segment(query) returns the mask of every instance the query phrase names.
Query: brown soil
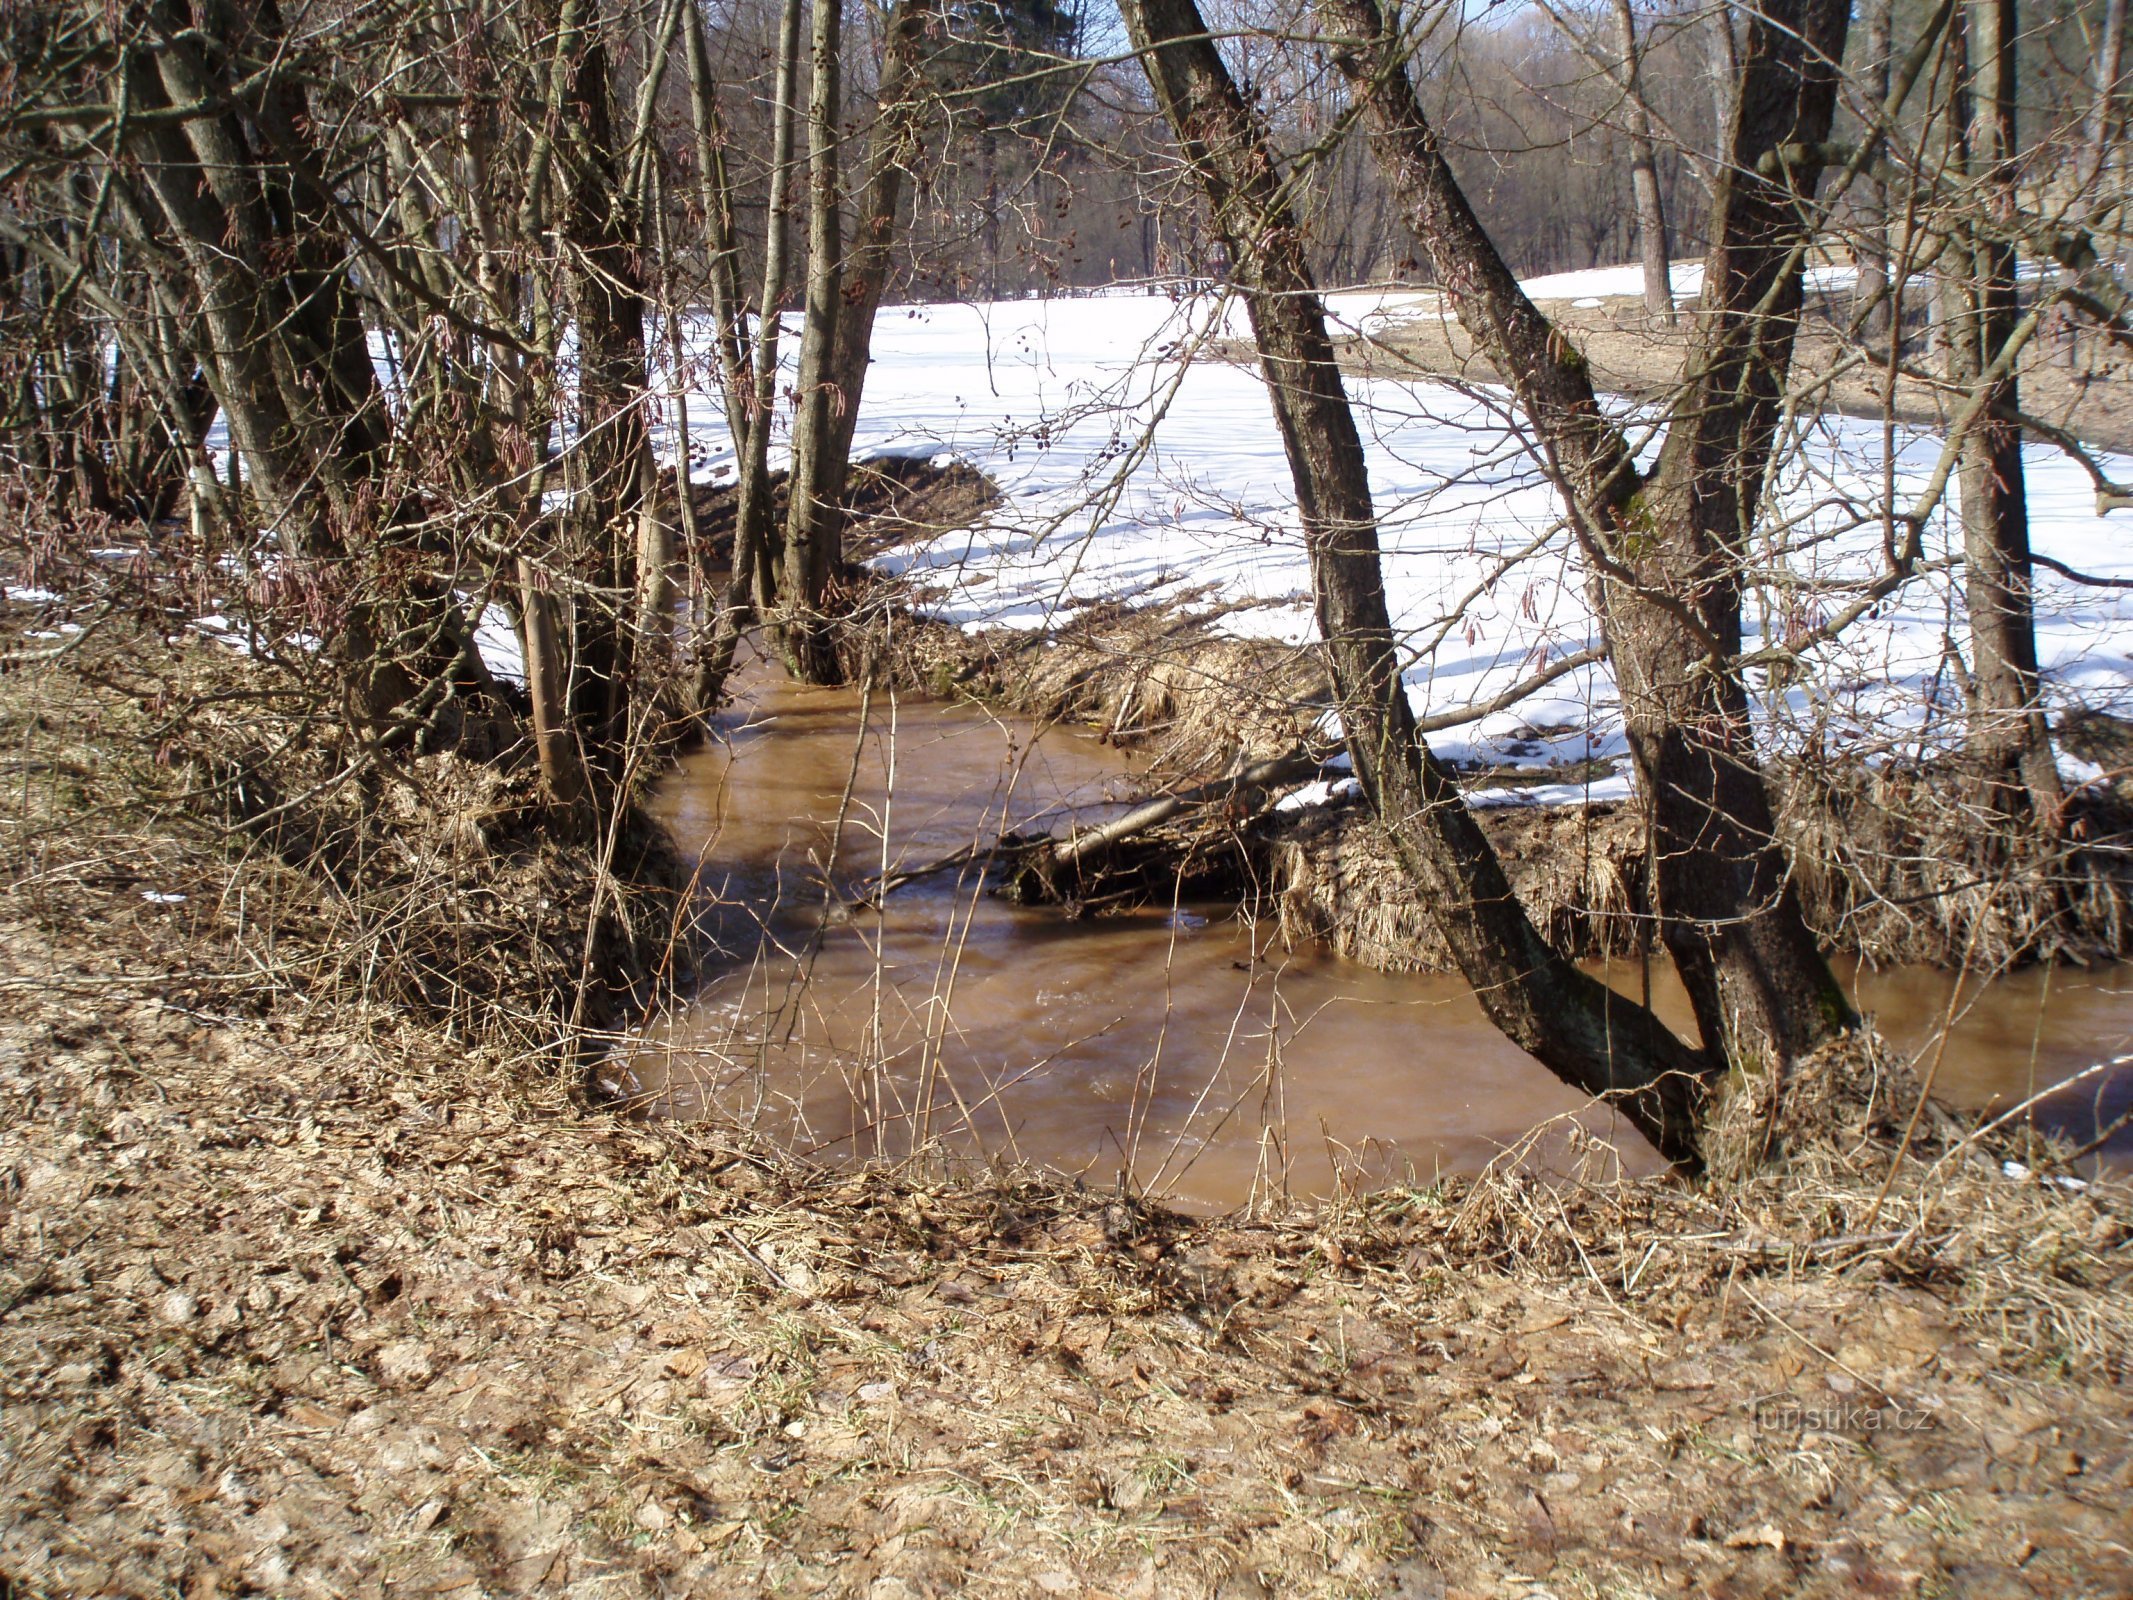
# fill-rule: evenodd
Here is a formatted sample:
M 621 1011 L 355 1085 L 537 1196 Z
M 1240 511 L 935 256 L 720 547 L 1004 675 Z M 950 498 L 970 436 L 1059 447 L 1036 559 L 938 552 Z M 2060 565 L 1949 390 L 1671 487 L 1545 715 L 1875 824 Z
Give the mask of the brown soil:
M 2023 410 L 2097 447 L 2133 451 L 2133 372 L 2125 356 L 2084 336 L 2077 347 L 2064 330 L 2037 340 L 2023 353 L 2018 371 Z M 1563 299 L 1540 302 L 1544 314 L 1575 338 L 1601 391 L 1650 401 L 1667 395 L 1680 380 L 1689 317 L 1670 330 L 1648 316 L 1640 301 L 1616 298 L 1590 308 Z M 1794 391 L 1814 397 L 1810 408 L 1876 419 L 1884 416 L 1888 381 L 1885 344 L 1879 361 L 1853 362 L 1860 346 L 1843 338 L 1837 323 L 1847 309 L 1841 301 L 1812 306 L 1797 345 L 1793 375 Z M 1494 384 L 1503 378 L 1447 311 L 1402 320 L 1369 337 L 1345 340 L 1341 347 L 1343 359 L 1376 376 L 1425 376 Z M 1894 414 L 1902 421 L 1931 426 L 1947 422 L 1952 402 L 1930 373 L 1934 360 L 1921 333 L 1913 333 L 1896 380 Z

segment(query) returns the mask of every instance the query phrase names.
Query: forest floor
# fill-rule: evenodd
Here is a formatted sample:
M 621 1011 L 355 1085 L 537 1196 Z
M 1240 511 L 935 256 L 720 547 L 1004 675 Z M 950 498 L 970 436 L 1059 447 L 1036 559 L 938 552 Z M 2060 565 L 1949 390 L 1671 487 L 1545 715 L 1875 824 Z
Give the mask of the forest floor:
M 1884 399 L 1893 392 L 1895 418 L 1914 425 L 1943 428 L 1965 397 L 1949 395 L 1931 374 L 1937 359 L 1923 335 L 1914 335 L 1892 383 L 1885 359 L 1856 361 L 1859 345 L 1842 338 L 1834 322 L 1847 309 L 1840 298 L 1804 320 L 1794 359 L 1791 389 L 1812 396 L 1800 409 L 1876 419 L 1890 413 Z M 2120 352 L 2060 329 L 2029 344 L 2020 359 L 2018 374 L 2024 411 L 2095 447 L 2133 452 L 2133 370 Z M 1550 320 L 1570 333 L 1589 362 L 1597 389 L 1643 401 L 1661 399 L 1679 383 L 1693 308 L 1685 305 L 1671 329 L 1650 316 L 1640 299 L 1581 296 L 1537 301 Z M 1340 344 L 1344 360 L 1371 377 L 1429 377 L 1496 385 L 1503 378 L 1448 310 L 1403 316 L 1366 337 L 1351 337 Z
M 0 722 L 10 798 L 0 820 L 0 1594 L 246 1594 L 1378 1595 L 2120 1594 L 2133 1590 L 2132 1197 L 2117 1183 L 2065 1183 L 1930 1119 L 1899 1149 L 1915 1090 L 1870 1052 L 1850 1058 L 1824 1128 L 1778 1173 L 1735 1185 L 1613 1181 L 1598 1150 L 1583 1181 L 1538 1182 L 1515 1171 L 1265 1217 L 1192 1220 L 1027 1173 L 822 1170 L 709 1128 L 636 1124 L 588 1111 L 568 1076 L 506 1030 L 468 1031 L 350 976 L 335 889 L 203 818 L 194 789 L 204 765 L 173 699 L 228 692 L 229 651 L 109 628 L 53 656 L 54 607 L 0 607 Z M 463 918 L 466 817 L 415 806 L 400 821 L 408 851 L 445 864 L 402 918 Z

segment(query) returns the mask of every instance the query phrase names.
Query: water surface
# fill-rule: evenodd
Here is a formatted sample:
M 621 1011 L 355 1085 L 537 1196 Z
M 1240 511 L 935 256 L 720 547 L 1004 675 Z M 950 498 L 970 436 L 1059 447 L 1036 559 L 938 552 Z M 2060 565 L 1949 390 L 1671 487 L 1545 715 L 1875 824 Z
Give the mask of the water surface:
M 725 742 L 688 759 L 662 786 L 655 804 L 681 845 L 701 858 L 701 886 L 722 952 L 689 1009 L 654 1026 L 628 1064 L 625 1085 L 652 1114 L 746 1120 L 794 1148 L 832 1157 L 899 1155 L 925 1139 L 1162 1191 L 1181 1204 L 1226 1208 L 1262 1195 L 1325 1193 L 1337 1173 L 1370 1182 L 1476 1169 L 1545 1124 L 1535 1159 L 1563 1160 L 1583 1129 L 1611 1133 L 1632 1172 L 1658 1165 L 1639 1138 L 1500 1037 L 1457 977 L 1384 974 L 1313 949 L 1294 950 L 1224 909 L 1182 906 L 1077 922 L 986 896 L 974 867 L 903 887 L 877 912 L 835 913 L 827 884 L 933 861 L 1012 826 L 1032 829 L 1100 819 L 1138 792 L 1127 759 L 1087 733 L 937 702 L 796 686 L 758 669 L 724 719 Z M 1937 1091 L 1960 1105 L 2010 1104 L 2133 1046 L 2133 974 L 2060 968 L 1967 985 L 1937 1071 Z M 1932 1053 L 1949 1001 L 1951 974 L 1913 969 L 1851 974 L 1857 1000 L 1899 1047 Z M 2133 1101 L 2133 1073 L 2093 1077 L 2042 1108 L 2048 1124 L 2083 1135 Z M 1687 1023 L 1678 989 L 1655 969 L 1654 1001 L 1677 1027 Z M 1618 964 L 1605 976 L 1635 994 L 1644 975 Z

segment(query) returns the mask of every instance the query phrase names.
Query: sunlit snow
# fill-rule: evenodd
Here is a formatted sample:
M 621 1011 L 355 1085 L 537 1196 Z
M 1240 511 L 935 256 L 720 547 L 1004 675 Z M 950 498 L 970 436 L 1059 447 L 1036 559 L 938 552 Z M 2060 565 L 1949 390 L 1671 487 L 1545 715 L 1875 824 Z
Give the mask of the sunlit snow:
M 932 614 L 969 627 L 1045 628 L 1096 601 L 1166 602 L 1210 612 L 1218 630 L 1300 644 L 1312 638 L 1308 570 L 1286 461 L 1257 369 L 1216 355 L 1213 342 L 1245 334 L 1242 307 L 1215 297 L 1116 292 L 1052 300 L 884 309 L 858 428 L 858 453 L 956 457 L 992 475 L 1004 498 L 979 526 L 908 543 L 878 561 L 918 585 Z M 1412 658 L 1406 680 L 1418 714 L 1454 710 L 1499 693 L 1547 662 L 1597 642 L 1581 570 L 1559 526 L 1559 503 L 1519 444 L 1507 396 L 1492 386 L 1350 379 L 1379 513 L 1389 599 Z M 1884 458 L 1881 423 L 1828 415 L 1804 424 L 1778 502 L 1792 581 L 1751 587 L 1748 647 L 1814 625 L 1846 603 L 1844 585 L 1880 571 L 1881 507 L 1915 497 L 1935 466 L 1943 441 L 1925 429 L 1898 428 L 1894 459 Z M 1960 595 L 1944 571 L 1921 578 L 1818 654 L 1817 670 L 1765 695 L 1772 742 L 1820 737 L 1839 750 L 1896 751 L 1957 719 L 1927 713 L 1959 697 L 1943 640 L 1964 641 Z M 1536 765 L 1618 757 L 1623 748 L 1610 673 L 1603 665 L 1571 672 L 1522 704 L 1432 739 L 1448 759 Z M 2133 593 L 2080 587 L 2040 571 L 2039 645 L 2055 699 L 2133 710 Z M 2082 572 L 2133 577 L 2133 539 L 2096 513 L 2090 480 L 2051 446 L 2032 444 L 2027 455 L 2034 546 Z M 1399 290 L 1330 296 L 1336 333 L 1438 311 L 1428 292 Z M 705 370 L 691 372 L 692 453 L 700 482 L 732 462 Z M 1550 297 L 1638 293 L 1642 277 L 1631 267 L 1538 280 L 1528 287 Z M 1587 796 L 1576 792 L 1507 791 L 1503 803 Z M 1936 520 L 1928 561 L 1949 551 L 1946 514 Z M 1693 293 L 1701 268 L 1677 265 L 1676 292 Z M 2133 460 L 2105 458 L 2106 471 L 2133 477 Z

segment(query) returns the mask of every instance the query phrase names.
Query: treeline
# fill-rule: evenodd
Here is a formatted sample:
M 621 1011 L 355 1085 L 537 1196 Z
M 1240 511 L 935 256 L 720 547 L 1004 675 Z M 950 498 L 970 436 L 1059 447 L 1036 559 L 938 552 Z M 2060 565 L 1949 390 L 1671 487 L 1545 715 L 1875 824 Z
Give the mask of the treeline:
M 896 249 L 894 299 L 989 299 L 1159 277 L 1216 275 L 1227 267 L 1194 189 L 1179 182 L 1175 142 L 1155 110 L 1110 5 L 1031 0 L 989 3 L 944 13 L 925 125 L 926 170 L 914 173 L 907 234 Z M 1684 257 L 1702 253 L 1714 150 L 1733 91 L 1745 11 L 1730 5 L 1577 0 L 1573 2 L 1421 10 L 1412 71 L 1455 174 L 1507 260 L 1524 277 L 1630 261 L 1640 250 L 1639 164 L 1650 170 L 1671 245 Z M 1265 112 L 1271 147 L 1313 171 L 1299 211 L 1318 277 L 1335 284 L 1428 277 L 1338 73 L 1287 44 L 1284 8 L 1255 2 L 1208 6 L 1206 19 L 1240 82 Z M 2054 0 L 2020 7 L 2025 59 L 2020 138 L 2035 147 L 2085 117 L 2106 20 L 2104 0 Z M 762 247 L 776 14 L 770 0 L 740 0 L 711 27 L 721 79 L 734 89 L 736 142 L 756 157 L 736 164 L 743 248 Z M 1932 24 L 1928 0 L 1869 0 L 1847 42 L 1847 77 L 1860 84 Z M 859 33 L 843 121 L 851 137 L 865 127 L 880 47 L 879 17 Z M 1861 109 L 1844 96 L 1834 122 L 1839 138 L 1857 133 Z M 1929 105 L 1905 112 L 1914 131 L 1933 121 Z

